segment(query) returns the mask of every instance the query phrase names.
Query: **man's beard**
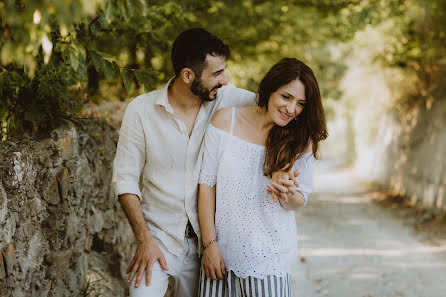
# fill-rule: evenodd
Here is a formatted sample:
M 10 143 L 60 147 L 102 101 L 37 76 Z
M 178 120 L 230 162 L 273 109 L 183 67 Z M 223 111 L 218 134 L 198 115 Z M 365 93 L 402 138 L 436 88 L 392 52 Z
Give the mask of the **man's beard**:
M 195 79 L 192 83 L 190 89 L 193 94 L 197 96 L 204 102 L 212 101 L 216 98 L 215 94 L 214 98 L 210 98 L 210 93 L 213 91 L 223 86 L 219 84 L 215 86 L 210 90 L 206 89 L 202 84 L 201 80 L 199 79 Z

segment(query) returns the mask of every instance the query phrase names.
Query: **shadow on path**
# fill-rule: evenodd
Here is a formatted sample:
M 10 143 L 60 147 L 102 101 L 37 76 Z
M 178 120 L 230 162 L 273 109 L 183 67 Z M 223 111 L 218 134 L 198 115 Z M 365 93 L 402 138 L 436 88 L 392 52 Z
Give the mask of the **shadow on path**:
M 334 169 L 322 161 L 318 168 L 315 180 L 316 188 L 305 208 L 296 211 L 296 217 L 299 234 L 299 254 L 301 261 L 296 264 L 293 274 L 293 291 L 295 296 L 386 297 L 396 296 L 413 297 L 446 297 L 446 245 L 433 246 L 421 241 L 400 219 L 373 203 L 372 191 L 362 187 L 351 171 L 343 169 Z

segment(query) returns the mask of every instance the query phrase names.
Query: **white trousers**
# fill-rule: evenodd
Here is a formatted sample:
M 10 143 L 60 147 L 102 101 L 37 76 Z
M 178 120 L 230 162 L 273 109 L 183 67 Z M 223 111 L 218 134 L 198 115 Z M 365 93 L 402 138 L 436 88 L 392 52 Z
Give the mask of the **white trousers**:
M 149 286 L 146 286 L 145 281 L 145 273 L 138 288 L 135 289 L 136 275 L 129 286 L 130 297 L 163 297 L 168 289 L 169 277 L 173 279 L 173 297 L 196 297 L 198 294 L 198 285 L 200 265 L 200 261 L 197 252 L 197 238 L 185 238 L 185 248 L 180 256 L 172 255 L 160 241 L 155 239 L 164 255 L 168 266 L 169 271 L 164 271 L 157 260 L 152 267 L 152 278 Z

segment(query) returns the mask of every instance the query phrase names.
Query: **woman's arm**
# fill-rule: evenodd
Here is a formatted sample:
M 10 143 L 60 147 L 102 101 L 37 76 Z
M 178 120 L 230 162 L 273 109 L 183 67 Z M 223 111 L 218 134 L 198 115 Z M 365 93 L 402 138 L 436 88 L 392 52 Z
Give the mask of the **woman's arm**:
M 215 220 L 215 206 L 216 188 L 214 184 L 213 188 L 206 184 L 199 184 L 198 199 L 198 213 L 201 232 L 202 245 L 208 245 L 202 252 L 203 255 L 202 262 L 206 275 L 214 280 L 223 278 L 225 271 L 224 261 L 220 250 L 216 241 Z
M 230 109 L 219 109 L 212 120 L 213 127 L 209 126 L 205 136 L 203 160 L 200 174 L 198 192 L 198 213 L 201 232 L 201 236 L 202 244 L 204 248 L 202 252 L 202 263 L 206 276 L 214 280 L 219 279 L 223 279 L 223 275 L 225 271 L 224 261 L 220 250 L 216 241 L 215 216 L 216 206 L 216 187 L 218 162 L 218 153 L 220 146 L 220 140 L 221 134 L 218 133 L 216 128 L 223 129 L 230 124 Z M 227 123 L 229 117 L 229 124 Z
M 216 193 L 215 190 L 215 186 L 211 187 L 206 184 L 199 184 L 198 193 L 198 214 L 200 226 L 202 243 L 205 244 L 216 238 L 215 225 L 215 197 Z

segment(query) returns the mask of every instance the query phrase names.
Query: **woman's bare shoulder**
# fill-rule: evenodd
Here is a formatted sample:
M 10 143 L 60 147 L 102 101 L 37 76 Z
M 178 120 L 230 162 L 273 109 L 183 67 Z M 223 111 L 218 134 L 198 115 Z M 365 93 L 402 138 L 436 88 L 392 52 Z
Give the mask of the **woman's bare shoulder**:
M 227 107 L 217 110 L 213 117 L 211 122 L 213 126 L 219 129 L 224 131 L 229 132 L 232 118 L 232 107 Z

